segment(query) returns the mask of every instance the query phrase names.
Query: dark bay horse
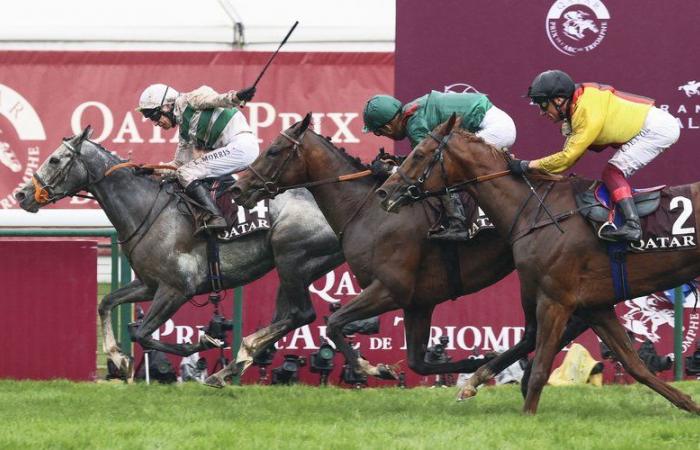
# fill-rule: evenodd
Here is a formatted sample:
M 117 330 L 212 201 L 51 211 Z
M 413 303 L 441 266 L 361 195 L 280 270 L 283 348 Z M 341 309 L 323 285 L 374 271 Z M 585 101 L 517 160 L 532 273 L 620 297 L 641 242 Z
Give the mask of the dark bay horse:
M 461 183 L 477 201 L 502 235 L 513 237 L 513 257 L 519 274 L 523 299 L 535 299 L 535 304 L 523 305 L 536 315 L 537 331 L 534 363 L 528 386 L 524 412 L 534 414 L 560 343 L 565 324 L 575 310 L 587 321 L 596 333 L 620 359 L 629 373 L 637 380 L 658 392 L 679 408 L 700 414 L 700 408 L 690 397 L 655 377 L 640 360 L 614 311 L 615 297 L 609 259 L 604 245 L 592 232 L 590 226 L 579 213 L 560 223 L 563 233 L 552 225 L 534 227 L 542 213 L 540 204 L 534 199 L 528 200 L 533 195 L 525 181 L 509 175 L 505 155 L 479 138 L 460 129 L 458 119 L 453 116 L 418 145 L 401 166 L 400 172 L 391 176 L 377 192 L 386 210 L 395 211 L 410 202 L 409 188 L 414 195 L 420 190 L 433 191 Z M 627 254 L 627 272 L 632 298 L 677 286 L 700 275 L 700 249 L 644 254 Z M 576 209 L 573 190 L 574 180 L 559 177 L 557 181 L 546 181 L 543 185 L 554 184 L 546 197 L 546 205 L 553 215 Z M 700 183 L 690 185 L 694 205 L 700 204 Z M 700 212 L 697 208 L 694 213 L 697 222 L 700 218 Z M 429 172 L 422 183 L 415 181 Z
M 192 236 L 194 229 L 191 219 L 181 213 L 175 196 L 165 191 L 165 185 L 150 177 L 135 174 L 134 169 L 120 169 L 105 177 L 106 170 L 124 161 L 89 140 L 90 126 L 80 134 L 65 140 L 37 170 L 35 178 L 15 195 L 22 208 L 34 213 L 42 206 L 83 190 L 94 196 L 116 229 L 130 263 L 138 278 L 129 284 L 105 296 L 98 307 L 104 335 L 104 350 L 113 362 L 128 375 L 131 370 L 131 363 L 118 347 L 111 325 L 111 311 L 117 305 L 140 301 L 153 301 L 134 339 L 145 347 L 185 356 L 211 347 L 205 338 L 194 344 L 169 344 L 152 339 L 151 334 L 193 296 L 211 291 L 207 268 L 206 241 Z M 343 262 L 340 244 L 307 190 L 290 191 L 270 202 L 271 230 L 259 232 L 220 245 L 222 281 L 224 289 L 240 286 L 255 280 L 276 267 L 281 281 L 277 292 L 276 311 L 271 325 L 245 337 L 236 359 L 239 374 L 248 367 L 256 353 L 275 342 L 290 331 L 316 320 L 308 291 L 309 284 Z M 213 378 L 212 384 L 222 384 L 226 371 Z
M 475 292 L 498 281 L 513 270 L 511 251 L 507 242 L 491 231 L 481 232 L 470 242 L 445 244 L 427 240 L 426 236 L 432 222 L 422 203 L 402 210 L 398 215 L 385 213 L 373 192 L 378 183 L 372 176 L 341 183 L 327 183 L 323 181 L 367 169 L 359 161 L 333 146 L 327 139 L 308 129 L 311 115 L 307 115 L 303 120 L 280 134 L 240 177 L 232 189 L 241 205 L 252 205 L 264 197 L 274 196 L 282 187 L 306 183 L 315 183 L 309 189 L 332 228 L 342 239 L 342 246 L 347 261 L 363 290 L 358 296 L 330 316 L 327 325 L 327 335 L 358 372 L 381 377 L 388 375 L 386 365 L 371 366 L 343 341 L 341 330 L 346 323 L 403 308 L 409 367 L 421 374 L 474 371 L 484 360 L 467 359 L 443 364 L 426 363 L 424 358 L 429 336 L 432 312 L 437 304 L 464 294 Z

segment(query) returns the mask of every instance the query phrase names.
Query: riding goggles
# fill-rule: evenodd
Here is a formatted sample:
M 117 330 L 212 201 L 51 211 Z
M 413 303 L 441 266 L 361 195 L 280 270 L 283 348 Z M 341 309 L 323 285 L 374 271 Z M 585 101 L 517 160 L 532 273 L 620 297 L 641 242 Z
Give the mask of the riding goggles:
M 160 108 L 154 108 L 150 109 L 144 109 L 141 111 L 144 116 L 145 117 L 150 120 L 154 122 L 157 122 L 163 114 Z

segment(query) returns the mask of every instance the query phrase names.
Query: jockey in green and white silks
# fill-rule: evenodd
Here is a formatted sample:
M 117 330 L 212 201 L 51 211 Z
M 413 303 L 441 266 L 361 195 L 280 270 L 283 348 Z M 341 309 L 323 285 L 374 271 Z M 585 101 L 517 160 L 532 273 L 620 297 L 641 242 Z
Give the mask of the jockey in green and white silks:
M 259 147 L 257 139 L 244 116 L 236 107 L 253 98 L 256 88 L 251 88 L 219 94 L 208 86 L 203 86 L 191 92 L 181 94 L 171 87 L 163 84 L 154 84 L 145 89 L 141 96 L 138 109 L 147 118 L 164 129 L 169 129 L 179 125 L 179 140 L 173 161 L 168 163 L 177 167 L 177 177 L 187 194 L 205 207 L 209 213 L 205 228 L 212 229 L 224 228 L 226 223 L 215 204 L 199 181 L 204 178 L 216 177 L 245 169 L 259 155 Z
M 409 139 L 413 149 L 436 127 L 447 120 L 454 112 L 462 118 L 461 127 L 482 138 L 486 142 L 500 149 L 505 150 L 514 144 L 516 136 L 516 127 L 510 116 L 502 110 L 493 105 L 486 95 L 477 93 L 444 93 L 434 91 L 418 98 L 404 105 L 394 97 L 386 95 L 376 95 L 367 102 L 363 116 L 365 125 L 364 131 L 373 133 L 378 136 L 385 136 L 395 140 Z M 441 198 L 448 220 L 447 228 L 430 235 L 430 239 L 459 240 L 468 240 L 468 232 L 461 201 L 455 196 L 445 195 Z M 382 167 L 377 167 L 375 171 L 381 171 Z

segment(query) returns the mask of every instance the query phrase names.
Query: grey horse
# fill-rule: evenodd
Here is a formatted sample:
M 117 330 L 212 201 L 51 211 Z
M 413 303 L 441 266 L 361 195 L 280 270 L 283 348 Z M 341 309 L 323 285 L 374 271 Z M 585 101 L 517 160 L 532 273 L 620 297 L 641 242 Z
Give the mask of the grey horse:
M 111 326 L 111 310 L 118 305 L 140 301 L 153 301 L 141 325 L 134 333 L 134 339 L 145 348 L 151 348 L 183 356 L 212 347 L 211 340 L 204 337 L 195 344 L 169 344 L 154 339 L 150 336 L 186 302 L 195 295 L 206 293 L 212 289 L 208 276 L 205 240 L 193 237 L 194 228 L 191 219 L 181 213 L 175 196 L 164 191 L 163 184 L 150 177 L 138 175 L 130 168 L 120 169 L 105 177 L 107 169 L 124 161 L 89 139 L 91 129 L 89 125 L 81 134 L 65 139 L 36 172 L 35 176 L 15 196 L 23 209 L 33 213 L 43 206 L 80 191 L 86 191 L 94 196 L 116 229 L 137 280 L 105 296 L 98 308 L 104 336 L 104 350 L 112 361 L 127 375 L 132 371 L 131 361 L 118 346 Z M 280 283 L 277 291 L 276 310 L 271 325 L 245 337 L 236 358 L 237 372 L 242 373 L 251 363 L 256 353 L 271 345 L 290 331 L 315 320 L 315 313 L 308 292 L 309 284 L 345 261 L 338 240 L 306 188 L 289 191 L 270 202 L 271 227 L 269 231 L 254 233 L 220 245 L 220 256 L 223 287 L 227 289 L 247 284 L 277 267 Z M 218 385 L 222 375 L 234 373 L 230 370 L 219 374 Z

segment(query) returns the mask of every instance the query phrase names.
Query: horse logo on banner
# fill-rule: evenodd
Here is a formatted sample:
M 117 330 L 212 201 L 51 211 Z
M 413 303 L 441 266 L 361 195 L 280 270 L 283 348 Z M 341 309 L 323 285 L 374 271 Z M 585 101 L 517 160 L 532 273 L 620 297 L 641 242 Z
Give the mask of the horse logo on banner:
M 572 56 L 582 52 L 588 52 L 596 48 L 606 36 L 610 14 L 602 2 L 558 0 L 549 9 L 546 19 L 546 31 L 549 39 L 556 49 L 564 54 Z
M 685 84 L 678 87 L 678 90 L 683 90 L 687 97 L 691 97 L 694 95 L 700 96 L 700 82 L 692 80 Z
M 17 203 L 13 195 L 32 177 L 40 162 L 40 148 L 37 141 L 46 141 L 46 134 L 42 122 L 32 105 L 19 93 L 6 85 L 0 84 L 0 209 L 8 209 L 16 207 Z

